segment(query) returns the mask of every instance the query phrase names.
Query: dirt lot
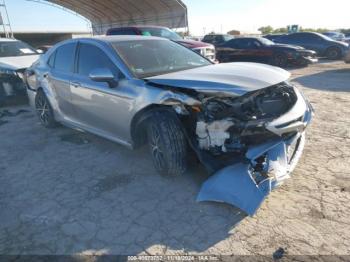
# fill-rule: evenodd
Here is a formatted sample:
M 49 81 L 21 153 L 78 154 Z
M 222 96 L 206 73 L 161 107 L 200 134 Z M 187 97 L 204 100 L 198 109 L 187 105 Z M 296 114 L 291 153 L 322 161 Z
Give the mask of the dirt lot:
M 324 62 L 305 69 L 292 70 L 294 82 L 303 88 L 316 110 L 315 119 L 308 131 L 308 139 L 304 155 L 293 176 L 280 188 L 271 194 L 254 217 L 245 217 L 239 210 L 224 204 L 196 203 L 195 198 L 201 184 L 205 179 L 204 171 L 199 167 L 194 167 L 184 177 L 172 178 L 161 177 L 155 173 L 146 149 L 134 152 L 95 136 L 79 133 L 63 127 L 53 130 L 47 130 L 41 127 L 33 113 L 17 110 L 26 108 L 8 108 L 19 115 L 8 114 L 0 119 L 0 254 L 144 254 L 262 254 L 270 256 L 277 250 L 293 255 L 300 254 L 350 254 L 350 65 L 345 65 L 341 62 Z

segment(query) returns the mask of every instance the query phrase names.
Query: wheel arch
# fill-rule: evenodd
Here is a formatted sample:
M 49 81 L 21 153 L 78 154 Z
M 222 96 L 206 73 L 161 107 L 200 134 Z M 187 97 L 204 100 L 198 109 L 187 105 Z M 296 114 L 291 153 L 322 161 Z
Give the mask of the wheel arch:
M 342 52 L 341 48 L 338 46 L 333 44 L 333 45 L 328 46 L 325 50 L 324 53 L 325 56 L 327 56 L 328 52 L 332 49 L 336 49 L 340 51 L 340 54 Z
M 147 135 L 145 131 L 147 122 L 148 121 L 150 117 L 152 117 L 155 112 L 166 111 L 170 112 L 175 115 L 177 115 L 176 114 L 172 106 L 168 105 L 156 104 L 151 104 L 139 111 L 133 118 L 131 122 L 130 129 L 132 144 L 132 148 L 136 149 L 140 147 L 146 143 L 147 139 Z

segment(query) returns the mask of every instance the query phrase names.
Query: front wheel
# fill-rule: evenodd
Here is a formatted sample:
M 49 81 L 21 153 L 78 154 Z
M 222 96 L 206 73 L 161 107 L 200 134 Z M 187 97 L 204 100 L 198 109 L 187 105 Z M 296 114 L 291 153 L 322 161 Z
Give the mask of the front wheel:
M 156 112 L 149 120 L 147 128 L 148 142 L 154 165 L 158 172 L 163 175 L 181 175 L 187 170 L 187 142 L 179 120 L 169 112 Z
M 53 111 L 45 94 L 42 90 L 38 90 L 38 91 L 35 98 L 35 106 L 37 114 L 42 125 L 47 128 L 51 128 L 56 127 L 57 123 L 54 118 Z

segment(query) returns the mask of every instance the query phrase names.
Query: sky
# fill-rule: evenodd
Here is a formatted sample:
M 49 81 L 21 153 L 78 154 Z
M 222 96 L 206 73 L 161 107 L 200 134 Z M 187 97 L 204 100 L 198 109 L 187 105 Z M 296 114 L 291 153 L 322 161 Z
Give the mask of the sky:
M 346 28 L 350 28 L 349 9 L 350 11 L 350 0 L 243 0 L 182 0 L 188 6 L 189 20 L 189 29 L 193 35 L 201 35 L 214 31 L 220 33 L 225 33 L 233 29 L 248 33 L 255 33 L 259 27 L 269 25 L 275 28 L 282 27 L 293 24 L 298 24 L 305 28 L 326 28 L 331 29 Z M 89 27 L 87 22 L 82 18 L 54 7 L 25 0 L 6 0 L 10 20 L 14 31 L 87 31 Z

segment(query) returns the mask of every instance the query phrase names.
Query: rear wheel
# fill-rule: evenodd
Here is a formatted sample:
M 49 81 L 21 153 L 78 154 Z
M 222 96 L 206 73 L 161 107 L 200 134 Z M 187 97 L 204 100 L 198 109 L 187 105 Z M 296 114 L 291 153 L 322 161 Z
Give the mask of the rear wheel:
M 288 60 L 286 55 L 284 54 L 278 53 L 280 54 L 275 54 L 272 58 L 272 62 L 271 60 L 272 65 L 274 65 L 280 67 L 286 67 L 288 64 Z
M 181 175 L 187 170 L 187 147 L 186 138 L 184 134 L 180 123 L 177 118 L 170 113 L 166 112 L 158 112 L 153 115 L 149 121 L 147 128 L 148 142 L 154 165 L 158 172 L 163 175 Z
M 47 128 L 51 128 L 56 127 L 57 123 L 54 118 L 53 113 L 53 111 L 45 94 L 42 90 L 39 90 L 36 95 L 35 100 L 35 106 L 37 114 L 42 125 Z
M 338 59 L 341 57 L 341 50 L 337 47 L 332 47 L 328 49 L 326 53 L 326 57 L 329 59 L 333 60 Z

